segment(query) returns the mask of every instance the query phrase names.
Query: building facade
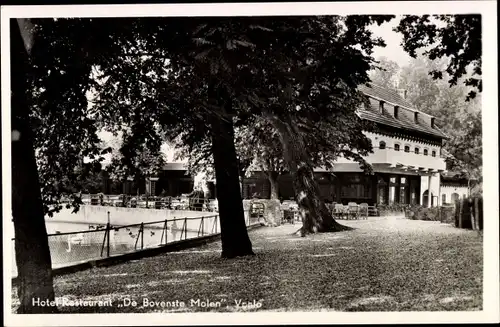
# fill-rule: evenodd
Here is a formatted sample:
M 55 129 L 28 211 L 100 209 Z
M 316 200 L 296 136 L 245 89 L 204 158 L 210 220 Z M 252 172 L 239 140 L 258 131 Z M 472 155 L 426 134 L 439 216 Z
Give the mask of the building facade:
M 446 172 L 441 175 L 441 190 L 440 205 L 454 205 L 460 199 L 468 197 L 470 192 L 469 184 L 475 185 L 475 180 L 469 182 L 465 177 L 458 173 L 450 172 Z
M 351 202 L 374 204 L 420 204 L 426 206 L 436 206 L 440 204 L 441 194 L 440 174 L 446 170 L 446 164 L 442 154 L 443 140 L 448 137 L 435 125 L 435 117 L 414 109 L 398 91 L 383 88 L 376 85 L 360 86 L 360 90 L 366 97 L 366 103 L 356 112 L 360 118 L 375 123 L 376 131 L 364 133 L 372 142 L 373 152 L 364 158 L 373 166 L 374 175 L 365 174 L 358 163 L 344 158 L 339 158 L 330 171 L 319 167 L 314 170 L 320 189 L 321 197 L 328 202 L 346 203 Z M 264 198 L 269 197 L 269 183 L 260 171 L 255 173 L 243 183 L 243 197 L 258 195 Z M 279 198 L 290 199 L 294 197 L 293 184 L 290 176 L 284 175 L 279 177 Z

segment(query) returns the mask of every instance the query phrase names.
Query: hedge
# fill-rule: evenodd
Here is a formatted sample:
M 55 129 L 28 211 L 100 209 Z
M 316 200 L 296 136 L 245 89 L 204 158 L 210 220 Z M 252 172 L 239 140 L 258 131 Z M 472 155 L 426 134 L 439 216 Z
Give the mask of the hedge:
M 455 206 L 445 206 L 428 208 L 417 205 L 406 206 L 405 211 L 405 217 L 414 220 L 439 221 L 445 223 L 453 223 L 455 227 L 468 229 L 481 230 L 483 229 L 483 201 L 482 197 L 474 197 L 470 198 L 462 199 L 455 204 Z

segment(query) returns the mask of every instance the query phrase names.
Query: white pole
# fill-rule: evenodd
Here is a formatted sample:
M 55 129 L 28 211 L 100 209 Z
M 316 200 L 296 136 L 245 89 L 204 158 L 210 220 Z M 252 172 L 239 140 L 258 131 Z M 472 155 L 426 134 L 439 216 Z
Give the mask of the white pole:
M 427 207 L 430 208 L 432 207 L 432 197 L 431 184 L 432 174 L 429 174 L 428 179 L 428 202 Z

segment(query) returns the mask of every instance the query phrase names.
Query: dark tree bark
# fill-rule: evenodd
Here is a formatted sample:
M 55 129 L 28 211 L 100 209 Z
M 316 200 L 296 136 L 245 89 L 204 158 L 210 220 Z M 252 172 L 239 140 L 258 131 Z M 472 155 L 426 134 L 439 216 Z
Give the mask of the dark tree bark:
M 57 312 L 57 308 L 53 306 L 38 306 L 33 304 L 33 300 L 54 301 L 54 295 L 52 268 L 39 181 L 34 149 L 33 132 L 29 124 L 29 109 L 27 99 L 27 81 L 29 65 L 28 56 L 24 46 L 19 27 L 15 19 L 10 19 L 11 35 L 11 77 L 12 149 L 12 212 L 15 236 L 15 252 L 18 275 L 18 294 L 20 302 L 18 313 L 52 313 Z
M 216 186 L 221 228 L 222 254 L 222 258 L 232 258 L 240 256 L 254 255 L 251 242 L 249 238 L 245 221 L 241 192 L 239 182 L 239 174 L 238 163 L 234 141 L 234 126 L 227 114 L 226 108 L 222 107 L 222 117 L 212 116 L 211 121 L 211 127 L 212 147 L 216 179 Z
M 270 171 L 265 174 L 267 175 L 270 185 L 270 199 L 279 199 L 279 191 L 278 176 L 278 172 L 274 171 Z
M 319 188 L 314 176 L 313 167 L 305 147 L 304 141 L 297 127 L 290 119 L 284 120 L 269 114 L 267 116 L 273 125 L 279 132 L 284 151 L 284 158 L 289 170 L 293 177 L 293 183 L 295 191 L 296 200 L 299 206 L 299 210 L 304 224 L 300 230 L 302 236 L 312 233 L 323 232 L 334 232 L 353 229 L 336 222 L 324 202 L 319 196 Z

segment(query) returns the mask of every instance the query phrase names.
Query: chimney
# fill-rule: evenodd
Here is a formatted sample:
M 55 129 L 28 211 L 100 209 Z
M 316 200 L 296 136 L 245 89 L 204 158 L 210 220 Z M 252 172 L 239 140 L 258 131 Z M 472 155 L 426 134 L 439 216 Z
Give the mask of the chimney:
M 418 112 L 414 112 L 414 119 L 415 123 L 419 124 L 418 123 Z
M 396 118 L 398 118 L 399 110 L 399 106 L 394 106 L 394 118 L 398 119 Z
M 398 89 L 398 92 L 400 96 L 404 99 L 406 99 L 407 95 L 407 90 L 405 89 Z
M 431 128 L 435 128 L 435 117 L 431 117 Z

